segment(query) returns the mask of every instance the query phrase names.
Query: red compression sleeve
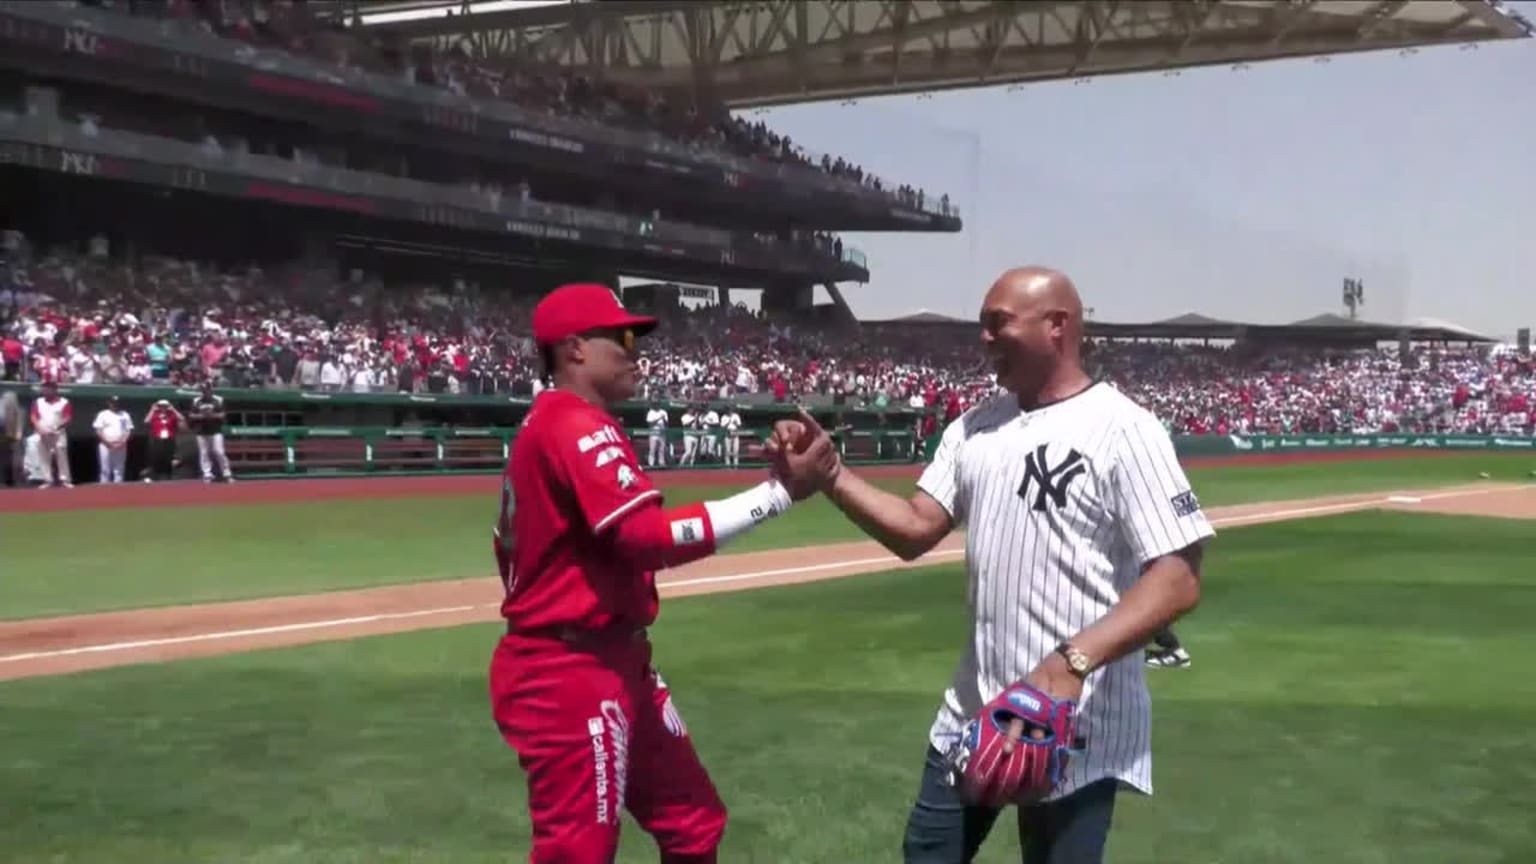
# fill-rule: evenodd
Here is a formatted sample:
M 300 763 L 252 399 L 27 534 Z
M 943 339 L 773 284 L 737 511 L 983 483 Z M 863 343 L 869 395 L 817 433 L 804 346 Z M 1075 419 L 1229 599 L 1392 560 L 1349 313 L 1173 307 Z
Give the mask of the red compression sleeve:
M 643 570 L 654 571 L 678 566 L 707 557 L 716 551 L 714 529 L 709 515 L 702 502 L 680 506 L 664 512 L 660 506 L 645 506 L 623 519 L 610 531 L 610 541 L 617 553 Z

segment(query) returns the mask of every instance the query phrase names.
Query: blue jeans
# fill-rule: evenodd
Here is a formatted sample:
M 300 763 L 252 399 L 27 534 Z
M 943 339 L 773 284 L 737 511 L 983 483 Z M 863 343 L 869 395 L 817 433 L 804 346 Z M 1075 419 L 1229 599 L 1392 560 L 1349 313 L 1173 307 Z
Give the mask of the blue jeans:
M 1112 778 L 1095 782 L 1060 800 L 1034 806 L 1016 808 L 1023 864 L 1101 864 L 1111 823 L 1118 782 Z M 947 769 L 940 753 L 930 745 L 916 802 L 909 815 L 903 846 L 905 864 L 969 864 L 989 833 L 1000 811 L 963 805 L 946 779 Z

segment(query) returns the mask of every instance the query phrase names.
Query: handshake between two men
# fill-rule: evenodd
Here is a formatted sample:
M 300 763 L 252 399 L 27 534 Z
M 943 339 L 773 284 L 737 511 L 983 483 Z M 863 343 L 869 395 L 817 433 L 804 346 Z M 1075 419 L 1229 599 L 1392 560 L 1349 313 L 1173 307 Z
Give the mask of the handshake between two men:
M 820 492 L 829 493 L 841 469 L 841 461 L 837 448 L 830 435 L 802 408 L 796 418 L 777 421 L 770 435 L 763 443 L 763 448 L 772 461 L 772 472 L 786 488 L 794 500 L 801 500 Z

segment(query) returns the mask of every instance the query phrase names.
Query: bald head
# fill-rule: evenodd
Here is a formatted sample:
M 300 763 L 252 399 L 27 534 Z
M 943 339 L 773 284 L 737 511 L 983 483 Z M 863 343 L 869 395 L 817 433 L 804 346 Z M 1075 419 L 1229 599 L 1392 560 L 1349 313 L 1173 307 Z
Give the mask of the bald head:
M 1009 269 L 999 276 L 993 284 L 988 300 L 996 299 L 1016 309 L 1051 310 L 1065 315 L 1067 319 L 1080 325 L 1082 318 L 1082 304 L 1076 288 L 1070 278 L 1059 271 L 1043 267 L 1030 266 Z
M 1086 378 L 1079 365 L 1083 330 L 1083 306 L 1075 285 L 1063 272 L 1043 267 L 1029 266 L 1008 269 L 993 282 L 981 308 L 982 341 L 997 371 L 999 383 L 1019 396 L 1027 404 L 1066 385 L 1062 382 L 1079 382 Z

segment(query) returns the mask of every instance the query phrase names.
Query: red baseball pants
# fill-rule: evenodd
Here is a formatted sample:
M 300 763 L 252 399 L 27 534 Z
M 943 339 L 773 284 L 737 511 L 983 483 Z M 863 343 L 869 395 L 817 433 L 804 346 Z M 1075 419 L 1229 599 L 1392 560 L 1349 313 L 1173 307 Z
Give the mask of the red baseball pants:
M 533 837 L 529 864 L 612 864 L 617 851 L 621 812 L 626 809 L 657 842 L 663 864 L 714 864 L 728 815 L 671 702 L 669 691 L 651 667 L 651 645 L 641 637 L 576 648 L 558 640 L 507 636 L 497 646 L 490 667 L 490 694 L 495 721 L 526 772 Z

